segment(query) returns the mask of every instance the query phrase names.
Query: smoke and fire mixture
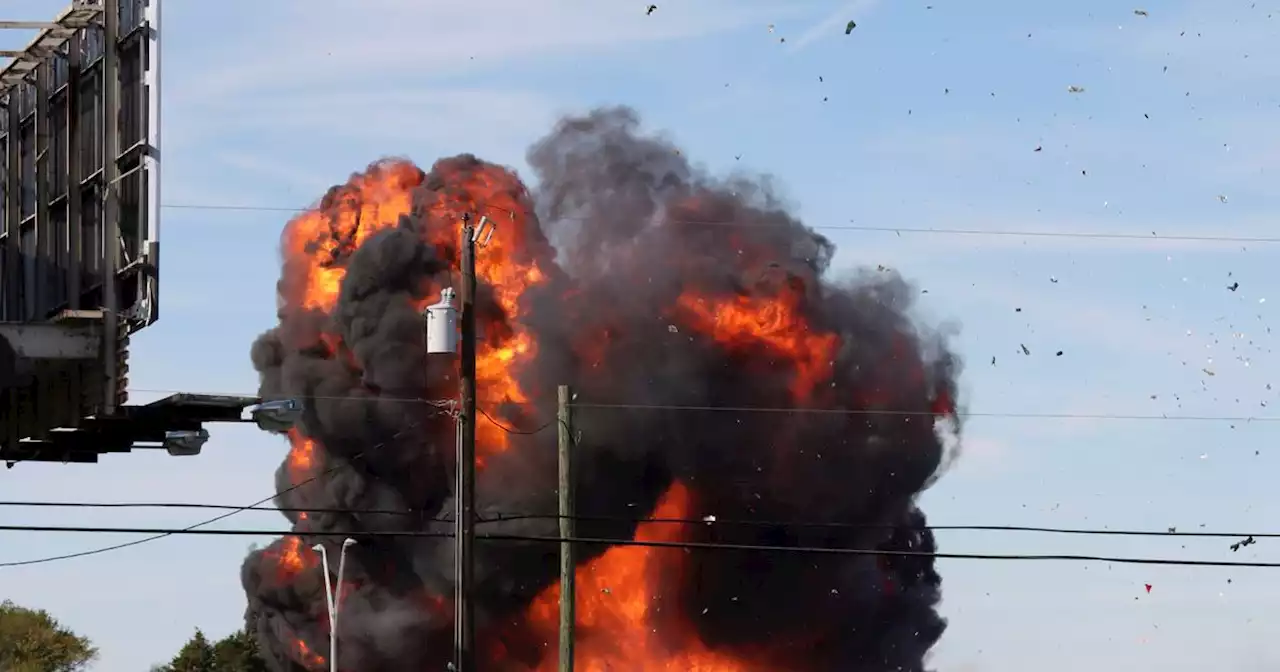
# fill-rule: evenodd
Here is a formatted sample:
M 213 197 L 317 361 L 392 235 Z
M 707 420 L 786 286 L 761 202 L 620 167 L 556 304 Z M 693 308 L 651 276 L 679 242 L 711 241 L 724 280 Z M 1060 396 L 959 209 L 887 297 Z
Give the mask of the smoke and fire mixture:
M 295 533 L 249 555 L 242 568 L 249 627 L 277 671 L 326 670 L 329 635 L 320 558 L 311 545 L 342 541 L 314 533 L 357 531 L 343 580 L 338 663 L 351 672 L 444 671 L 452 652 L 453 554 L 450 527 L 456 423 L 446 411 L 425 401 L 456 397 L 458 357 L 427 355 L 422 310 L 458 281 L 460 222 L 466 212 L 498 223 L 495 235 L 477 251 L 479 344 L 477 390 L 478 516 L 527 516 L 480 524 L 479 535 L 556 537 L 556 385 L 571 384 L 582 408 L 575 409 L 578 533 L 581 538 L 913 551 L 924 555 L 885 556 L 608 545 L 578 548 L 577 669 L 587 672 L 922 672 L 943 630 L 934 539 L 915 500 L 942 472 L 956 432 L 956 379 L 961 365 L 941 334 L 912 317 L 914 289 L 893 271 L 852 271 L 839 279 L 828 273 L 835 246 L 790 215 L 764 179 L 707 176 L 664 138 L 645 134 L 629 108 L 609 108 L 562 120 L 527 152 L 534 188 L 508 169 L 467 154 L 440 160 L 427 172 L 405 160 L 383 160 L 328 191 L 318 205 L 291 220 L 283 232 L 279 319 L 251 348 L 263 398 L 301 398 L 307 407 L 275 480 L 285 512 Z M 556 543 L 479 539 L 476 545 L 477 641 L 480 669 L 501 672 L 555 670 L 559 589 Z M 704 407 L 837 409 L 851 412 L 729 412 Z M 363 536 L 364 532 L 437 532 L 442 536 Z M 636 522 L 649 517 L 699 522 Z

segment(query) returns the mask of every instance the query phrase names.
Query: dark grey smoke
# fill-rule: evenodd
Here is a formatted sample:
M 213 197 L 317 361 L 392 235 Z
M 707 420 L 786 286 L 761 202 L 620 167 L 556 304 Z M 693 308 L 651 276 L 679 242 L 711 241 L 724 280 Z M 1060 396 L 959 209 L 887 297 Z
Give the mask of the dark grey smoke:
M 860 272 L 839 281 L 827 275 L 835 246 L 793 218 L 763 179 L 719 179 L 695 170 L 670 142 L 643 134 L 631 109 L 610 108 L 563 120 L 528 152 L 536 188 L 530 196 L 511 173 L 467 155 L 439 161 L 419 182 L 414 213 L 355 248 L 338 244 L 330 262 L 347 268 L 337 308 L 329 316 L 284 302 L 279 325 L 260 337 L 252 350 L 264 397 L 304 396 L 309 408 L 301 430 L 322 445 L 322 466 L 347 465 L 277 499 L 282 507 L 406 510 L 413 515 L 319 514 L 288 516 L 309 546 L 313 530 L 448 530 L 430 519 L 450 513 L 453 422 L 428 405 L 402 401 L 454 395 L 451 365 L 425 358 L 421 319 L 411 304 L 456 268 L 456 247 L 434 243 L 458 224 L 430 215 L 432 205 L 462 200 L 479 172 L 505 178 L 508 196 L 537 212 L 519 232 L 522 253 L 538 260 L 550 280 L 525 294 L 521 317 L 508 316 L 482 291 L 486 339 L 501 339 L 516 318 L 537 337 L 538 356 L 517 375 L 535 406 L 485 409 L 514 425 L 536 428 L 552 416 L 556 384 L 572 383 L 580 400 L 666 406 L 794 407 L 785 360 L 769 349 L 728 349 L 685 325 L 674 309 L 681 294 L 770 297 L 793 291 L 812 331 L 841 337 L 830 376 L 806 403 L 821 408 L 916 410 L 925 416 L 579 409 L 580 513 L 619 520 L 645 515 L 674 481 L 693 491 L 692 517 L 770 521 L 815 520 L 883 527 L 693 526 L 690 541 L 932 551 L 935 543 L 914 500 L 938 475 L 945 453 L 929 416 L 954 412 L 959 363 L 940 336 L 910 318 L 914 290 L 895 273 Z M 936 611 L 940 582 L 931 559 L 723 551 L 685 553 L 685 572 L 654 599 L 676 614 L 710 648 L 738 654 L 752 670 L 919 672 L 946 625 Z M 341 665 L 358 672 L 443 669 L 450 654 L 452 553 L 449 539 L 363 538 L 349 557 L 350 596 L 342 604 Z M 555 649 L 522 618 L 529 601 L 556 579 L 555 546 L 541 543 L 481 542 L 478 547 L 484 670 L 535 670 Z M 242 573 L 249 604 L 247 618 L 278 670 L 303 670 L 297 640 L 318 653 L 328 651 L 322 578 L 315 566 L 285 577 L 277 570 L 280 542 L 247 558 Z M 554 513 L 555 431 L 533 436 L 511 436 L 511 449 L 491 459 L 479 477 L 481 513 Z M 554 536 L 557 521 L 543 518 L 484 526 L 482 532 Z M 578 523 L 582 537 L 631 538 L 634 523 L 588 520 Z M 351 191 L 335 186 L 319 209 L 338 208 Z M 298 272 L 286 262 L 279 291 L 289 297 Z M 341 336 L 340 352 L 322 344 L 321 332 Z M 291 484 L 284 465 L 276 477 L 281 492 Z M 611 636 L 586 630 L 583 639 Z

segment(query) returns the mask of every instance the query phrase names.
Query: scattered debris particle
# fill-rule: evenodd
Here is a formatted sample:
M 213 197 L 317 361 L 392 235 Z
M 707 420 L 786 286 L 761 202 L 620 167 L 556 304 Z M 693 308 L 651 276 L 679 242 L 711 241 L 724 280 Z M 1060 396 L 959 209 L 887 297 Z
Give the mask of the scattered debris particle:
M 1144 584 L 1145 589 L 1148 594 L 1151 592 L 1153 585 L 1148 583 L 1149 584 Z
M 1238 281 L 1236 282 L 1231 283 L 1233 284 L 1227 286 L 1227 290 L 1228 289 L 1233 292 L 1237 291 L 1239 287 L 1239 285 Z
M 1055 277 L 1057 276 L 1050 276 L 1050 282 L 1054 284 L 1056 284 L 1060 281 Z
M 1041 145 L 1037 145 L 1033 151 L 1036 152 L 1041 152 L 1042 150 L 1043 149 Z
M 1061 357 L 1064 353 L 1064 351 L 1060 350 L 1058 352 L 1057 350 L 1055 356 Z
M 1243 547 L 1251 545 L 1256 543 L 1256 539 L 1250 535 L 1245 539 L 1235 543 L 1231 544 L 1230 549 L 1231 547 L 1232 552 L 1237 552 Z
M 717 520 L 715 515 L 707 515 L 703 517 L 703 521 L 709 523 L 713 523 Z
M 991 366 L 995 366 L 996 364 L 996 357 L 994 356 L 992 356 L 991 361 Z
M 1022 353 L 1029 356 L 1031 354 L 1029 348 L 1024 344 L 1020 344 L 1020 348 Z
M 658 8 L 656 4 L 650 4 L 647 8 L 646 15 L 652 15 L 657 8 Z
M 1168 527 L 1167 529 L 1168 533 L 1173 534 L 1177 533 L 1177 528 L 1175 527 Z
M 1149 16 L 1148 10 L 1140 9 L 1134 9 L 1133 11 L 1135 15 L 1145 17 Z
M 1082 87 L 1077 85 L 1070 85 L 1067 89 L 1068 92 L 1074 94 L 1082 93 L 1086 90 Z
M 1219 194 L 1217 197 L 1220 202 L 1226 204 L 1224 203 L 1228 203 L 1228 199 L 1225 195 Z
M 673 324 L 669 324 L 667 328 L 670 334 L 671 333 L 676 334 L 674 333 L 679 333 L 678 327 L 677 326 Z
M 1212 370 L 1207 368 L 1203 368 L 1202 370 L 1206 375 L 1211 376 L 1211 377 L 1216 375 L 1216 373 Z

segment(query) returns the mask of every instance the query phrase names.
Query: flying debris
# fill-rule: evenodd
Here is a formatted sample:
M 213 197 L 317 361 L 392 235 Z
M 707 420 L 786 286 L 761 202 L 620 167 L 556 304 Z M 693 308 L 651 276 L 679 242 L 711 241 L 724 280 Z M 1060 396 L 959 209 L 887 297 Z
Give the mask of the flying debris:
M 476 316 L 484 336 L 477 353 L 477 508 L 486 519 L 478 534 L 556 537 L 556 385 L 573 384 L 578 507 L 600 518 L 577 522 L 580 536 L 602 539 L 911 550 L 911 556 L 712 552 L 606 544 L 582 547 L 578 569 L 579 670 L 648 670 L 921 672 L 944 630 L 934 540 L 915 498 L 939 477 L 956 425 L 958 361 L 945 336 L 914 317 L 915 288 L 898 273 L 867 270 L 851 279 L 828 277 L 836 246 L 782 209 L 768 182 L 710 176 L 660 136 L 642 133 L 634 111 L 610 107 L 563 120 L 529 149 L 527 185 L 514 171 L 467 154 L 442 159 L 426 170 L 403 160 L 383 160 L 354 175 L 284 227 L 280 279 L 278 321 L 250 350 L 264 399 L 298 399 L 304 412 L 282 437 L 289 451 L 276 474 L 277 500 L 294 533 L 248 555 L 240 573 L 248 601 L 246 620 L 275 672 L 321 672 L 329 635 L 322 571 L 314 545 L 323 533 L 355 531 L 344 578 L 339 669 L 371 672 L 445 669 L 452 652 L 453 546 L 449 538 L 361 536 L 364 532 L 434 532 L 451 512 L 455 423 L 447 408 L 425 401 L 456 399 L 457 356 L 428 356 L 423 312 L 457 281 L 459 220 L 469 212 L 503 220 L 478 253 Z M 559 570 L 555 544 L 491 540 L 476 545 L 477 667 L 502 672 L 554 672 Z M 588 403 L 673 407 L 797 407 L 887 411 L 882 415 L 827 413 L 766 414 L 588 407 Z M 832 520 L 868 525 L 841 530 L 706 524 L 715 519 Z M 692 519 L 691 524 L 634 523 L 644 517 Z M 946 422 L 923 422 L 900 411 L 931 415 Z M 742 226 L 694 226 L 697 221 L 734 222 Z M 342 511 L 403 509 L 407 515 Z
M 1242 548 L 1256 543 L 1256 539 L 1250 535 L 1245 539 L 1231 544 L 1230 549 L 1234 552 L 1238 552 Z
M 1077 85 L 1072 85 L 1067 88 L 1067 92 L 1074 94 L 1082 93 L 1086 90 L 1082 87 Z
M 1135 15 L 1145 17 L 1149 16 L 1148 11 L 1143 9 L 1135 9 L 1133 11 Z
M 651 15 L 657 10 L 658 6 L 655 4 L 650 4 L 647 8 L 646 15 Z
M 850 35 L 857 26 L 856 21 L 850 20 L 846 25 L 845 31 L 844 31 L 846 35 Z

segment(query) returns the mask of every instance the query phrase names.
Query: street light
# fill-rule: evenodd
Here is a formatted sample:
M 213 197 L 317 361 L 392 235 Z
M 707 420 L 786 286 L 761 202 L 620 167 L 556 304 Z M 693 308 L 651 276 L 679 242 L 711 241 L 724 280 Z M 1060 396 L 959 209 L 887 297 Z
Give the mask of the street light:
M 201 428 L 197 430 L 179 430 L 166 432 L 162 445 L 171 456 L 198 456 L 211 436 L 207 429 Z
M 338 607 L 342 589 L 342 581 L 345 565 L 346 550 L 357 543 L 354 539 L 346 538 L 341 547 L 337 578 L 337 594 L 335 594 L 330 575 L 327 551 L 323 544 L 317 544 L 312 548 L 320 553 L 323 566 L 326 597 L 326 603 L 330 625 L 330 672 L 337 672 Z
M 252 419 L 262 430 L 277 433 L 284 433 L 292 429 L 297 422 L 301 420 L 303 412 L 303 403 L 297 399 L 290 398 L 262 402 L 250 409 L 250 415 Z

